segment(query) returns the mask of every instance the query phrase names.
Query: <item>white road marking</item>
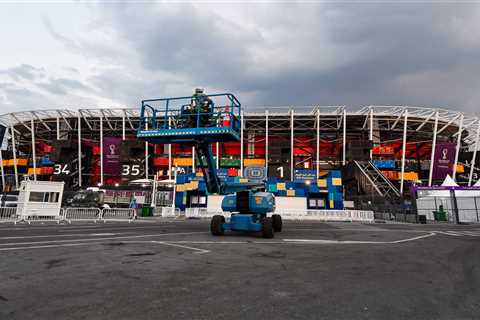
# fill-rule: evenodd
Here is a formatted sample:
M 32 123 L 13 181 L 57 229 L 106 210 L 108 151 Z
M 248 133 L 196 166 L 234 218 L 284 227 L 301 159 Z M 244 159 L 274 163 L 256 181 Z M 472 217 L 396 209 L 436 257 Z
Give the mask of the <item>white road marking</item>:
M 326 244 L 395 244 L 413 241 L 434 236 L 437 235 L 433 232 L 423 235 L 411 238 L 404 239 L 392 241 L 366 241 L 344 240 L 339 240 L 305 239 L 282 239 L 286 242 L 297 243 L 303 243 Z
M 38 242 L 27 242 L 5 243 L 0 243 L 0 246 L 29 245 L 48 244 L 60 243 L 81 242 L 86 242 L 104 240 L 108 240 L 131 239 L 140 238 L 157 237 L 175 235 L 181 235 L 204 234 L 210 232 L 182 232 L 180 233 L 167 233 L 142 235 L 130 236 L 107 237 L 107 238 L 74 239 L 64 240 L 36 241 Z
M 174 242 L 166 241 L 157 241 L 154 240 L 150 241 L 133 241 L 121 242 L 124 243 L 143 243 L 141 244 L 150 243 L 160 244 L 163 245 L 177 247 L 187 249 L 194 251 L 195 251 L 194 254 L 202 254 L 210 252 L 210 250 L 207 250 L 193 247 L 189 246 L 181 245 Z
M 112 233 L 90 233 L 88 234 L 65 234 L 57 235 L 59 234 L 47 235 L 22 236 L 0 237 L 0 240 L 7 240 L 20 239 L 41 238 L 46 238 L 65 237 L 86 236 L 113 236 L 118 234 Z M 121 233 L 124 234 L 129 234 L 127 233 Z

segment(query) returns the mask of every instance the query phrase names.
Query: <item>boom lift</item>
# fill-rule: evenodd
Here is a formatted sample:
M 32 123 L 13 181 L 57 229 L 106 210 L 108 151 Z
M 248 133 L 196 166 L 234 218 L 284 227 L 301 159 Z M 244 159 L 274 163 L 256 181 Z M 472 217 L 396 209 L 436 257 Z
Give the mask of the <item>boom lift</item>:
M 168 144 L 177 143 L 195 147 L 197 162 L 205 159 L 206 165 L 202 169 L 208 193 L 217 193 L 225 196 L 222 202 L 222 210 L 232 213 L 228 223 L 223 215 L 214 215 L 211 221 L 211 233 L 216 236 L 223 235 L 225 230 L 262 232 L 263 237 L 272 238 L 275 232 L 282 231 L 282 220 L 280 215 L 274 214 L 269 218 L 266 214 L 275 211 L 275 199 L 273 194 L 262 191 L 265 187 L 263 182 L 230 183 L 222 180 L 218 177 L 211 146 L 211 143 L 236 141 L 240 141 L 241 119 L 241 104 L 233 94 L 227 93 L 207 95 L 200 89 L 196 89 L 192 96 L 143 100 L 141 108 L 139 129 L 136 138 L 152 143 Z

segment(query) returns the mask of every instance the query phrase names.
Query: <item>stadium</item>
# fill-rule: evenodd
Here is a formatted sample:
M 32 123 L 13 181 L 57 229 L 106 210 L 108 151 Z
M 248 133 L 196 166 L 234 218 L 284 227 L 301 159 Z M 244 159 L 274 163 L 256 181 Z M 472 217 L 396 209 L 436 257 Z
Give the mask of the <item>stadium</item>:
M 265 189 L 280 197 L 293 198 L 304 203 L 310 209 L 338 209 L 359 207 L 368 203 L 396 204 L 410 200 L 412 185 L 432 186 L 440 184 L 448 173 L 461 185 L 471 185 L 477 181 L 478 170 L 475 166 L 480 124 L 479 117 L 451 110 L 405 106 L 368 106 L 352 109 L 340 106 L 268 107 L 247 107 L 241 112 L 242 129 L 240 142 L 215 143 L 213 147 L 218 174 L 225 179 L 261 179 L 266 182 Z M 138 108 L 99 108 L 95 109 L 63 109 L 16 112 L 0 115 L 0 121 L 5 133 L 1 154 L 1 183 L 4 191 L 14 191 L 25 177 L 36 180 L 64 181 L 67 190 L 76 190 L 89 187 L 100 187 L 107 190 L 107 201 L 125 205 L 133 193 L 142 195 L 144 204 L 151 201 L 151 189 L 146 183 L 153 180 L 171 181 L 176 175 L 177 208 L 206 206 L 206 192 L 200 180 L 196 184 L 181 177 L 187 175 L 201 175 L 202 160 L 195 160 L 195 150 L 178 144 L 166 145 L 143 142 L 136 138 L 140 115 Z M 156 205 L 169 205 L 173 198 L 171 185 L 164 184 L 157 190 Z M 440 170 L 435 162 L 440 153 L 447 166 L 447 170 Z

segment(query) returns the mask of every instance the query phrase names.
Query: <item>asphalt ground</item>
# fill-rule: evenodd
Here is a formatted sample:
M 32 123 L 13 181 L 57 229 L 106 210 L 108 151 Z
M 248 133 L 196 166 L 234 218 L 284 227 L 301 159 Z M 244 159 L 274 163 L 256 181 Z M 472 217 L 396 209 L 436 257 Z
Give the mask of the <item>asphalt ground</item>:
M 222 237 L 210 236 L 208 221 L 156 221 L 152 222 L 56 225 L 42 224 L 22 225 L 0 224 L 0 319 L 478 319 L 480 315 L 480 226 L 359 224 L 351 223 L 284 222 L 284 232 L 276 234 L 274 239 L 264 239 L 257 234 L 229 233 Z

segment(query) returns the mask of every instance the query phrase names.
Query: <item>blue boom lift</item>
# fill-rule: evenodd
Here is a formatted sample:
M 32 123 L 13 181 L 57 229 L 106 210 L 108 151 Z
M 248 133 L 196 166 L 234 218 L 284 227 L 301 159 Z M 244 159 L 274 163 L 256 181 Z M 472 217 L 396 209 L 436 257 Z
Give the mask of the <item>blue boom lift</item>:
M 275 211 L 275 199 L 273 194 L 261 191 L 265 188 L 264 183 L 249 182 L 243 183 L 229 183 L 219 179 L 213 157 L 211 143 L 220 142 L 239 141 L 241 128 L 241 104 L 233 94 L 228 93 L 205 95 L 202 89 L 196 89 L 193 96 L 143 100 L 141 108 L 139 128 L 137 134 L 137 138 L 148 142 L 165 144 L 178 143 L 195 147 L 197 162 L 203 160 L 207 163 L 202 169 L 208 193 L 213 193 L 225 195 L 222 204 L 222 210 L 232 213 L 228 223 L 223 215 L 214 215 L 211 221 L 211 233 L 216 236 L 223 235 L 225 230 L 261 232 L 264 238 L 272 238 L 275 232 L 282 231 L 282 220 L 280 215 L 274 214 L 269 218 L 266 214 Z

